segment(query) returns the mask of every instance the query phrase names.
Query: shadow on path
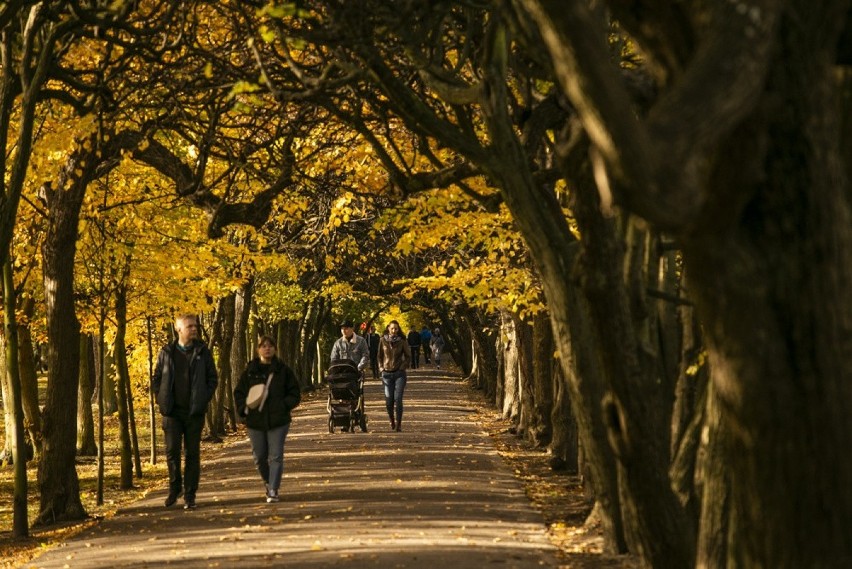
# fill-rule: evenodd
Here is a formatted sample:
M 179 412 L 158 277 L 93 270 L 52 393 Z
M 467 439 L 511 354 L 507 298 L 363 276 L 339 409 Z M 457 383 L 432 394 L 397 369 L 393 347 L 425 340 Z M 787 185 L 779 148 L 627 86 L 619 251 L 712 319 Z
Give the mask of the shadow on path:
M 279 503 L 266 504 L 263 484 L 254 468 L 247 439 L 236 435 L 212 458 L 204 453 L 197 511 L 183 512 L 180 502 L 168 510 L 162 506 L 166 490 L 156 492 L 30 562 L 25 567 L 146 567 L 172 564 L 182 567 L 325 567 L 334 566 L 400 568 L 559 567 L 555 548 L 549 543 L 541 516 L 533 509 L 510 470 L 499 457 L 486 433 L 473 421 L 462 381 L 450 374 L 421 369 L 409 373 L 402 433 L 390 432 L 380 382 L 369 380 L 366 386 L 367 433 L 328 433 L 325 394 L 306 400 L 296 412 L 285 450 L 285 474 Z

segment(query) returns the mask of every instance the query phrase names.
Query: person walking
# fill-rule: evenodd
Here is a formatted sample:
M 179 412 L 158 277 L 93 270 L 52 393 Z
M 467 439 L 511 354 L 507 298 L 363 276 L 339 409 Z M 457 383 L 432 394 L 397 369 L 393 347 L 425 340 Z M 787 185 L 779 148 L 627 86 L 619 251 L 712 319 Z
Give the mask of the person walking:
M 445 347 L 445 342 L 439 328 L 435 328 L 430 341 L 430 346 L 432 353 L 433 360 L 435 364 L 436 369 L 440 369 L 441 365 L 441 359 L 442 353 Z
M 417 369 L 419 366 L 419 359 L 421 343 L 421 338 L 419 333 L 416 329 L 412 329 L 407 336 L 407 340 L 411 353 L 411 369 Z
M 162 425 L 165 437 L 166 455 L 169 477 L 169 492 L 165 502 L 165 507 L 171 507 L 183 494 L 185 510 L 195 509 L 200 476 L 200 440 L 206 409 L 215 392 L 218 381 L 218 376 L 213 357 L 207 345 L 198 338 L 198 320 L 194 314 L 181 314 L 175 318 L 175 328 L 179 338 L 160 349 L 152 380 L 152 387 L 162 418 Z M 182 472 L 181 463 L 183 453 L 185 464 Z
M 391 429 L 398 432 L 402 430 L 403 404 L 403 397 L 407 379 L 406 371 L 411 361 L 411 353 L 409 345 L 397 321 L 393 319 L 388 325 L 380 341 L 379 358 L 379 367 L 381 371 L 387 411 L 389 416 Z
M 354 332 L 354 327 L 351 320 L 346 320 L 340 325 L 341 331 L 341 337 L 336 340 L 332 348 L 330 360 L 333 362 L 338 359 L 348 359 L 355 362 L 359 371 L 363 371 L 369 363 L 370 356 L 368 347 L 365 339 Z
M 371 368 L 373 379 L 379 379 L 378 362 L 378 355 L 380 340 L 380 335 L 375 330 L 375 326 L 371 325 L 369 328 L 369 332 L 365 338 L 366 342 L 367 342 Z
M 420 331 L 421 340 L 421 344 L 423 347 L 423 352 L 424 358 L 426 365 L 431 363 L 430 355 L 431 351 L 431 344 L 430 344 L 432 335 L 430 330 L 425 324 Z
M 291 422 L 291 411 L 300 404 L 301 388 L 293 370 L 278 357 L 274 339 L 269 336 L 261 336 L 257 350 L 257 356 L 249 362 L 234 390 L 235 405 L 241 417 L 245 420 L 252 449 L 253 460 L 265 484 L 265 496 L 267 503 L 279 502 L 279 491 L 284 468 L 284 448 Z

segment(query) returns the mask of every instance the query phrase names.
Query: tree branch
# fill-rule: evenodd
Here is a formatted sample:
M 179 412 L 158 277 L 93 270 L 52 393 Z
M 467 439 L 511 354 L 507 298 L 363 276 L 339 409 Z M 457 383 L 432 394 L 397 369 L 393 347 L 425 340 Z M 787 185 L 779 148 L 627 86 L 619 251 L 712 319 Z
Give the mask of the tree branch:
M 776 21 L 780 9 L 778 0 L 756 0 L 752 2 L 722 2 L 714 4 L 712 32 L 704 37 L 685 72 L 651 110 L 644 124 L 637 118 L 616 65 L 601 65 L 610 58 L 601 23 L 595 20 L 584 2 L 563 3 L 556 0 L 515 0 L 538 23 L 552 59 L 560 85 L 577 109 L 596 151 L 599 189 L 604 193 L 611 189 L 620 204 L 667 229 L 675 231 L 686 224 L 697 214 L 705 199 L 702 174 L 708 166 L 707 155 L 719 140 L 731 132 L 753 107 L 762 89 Z

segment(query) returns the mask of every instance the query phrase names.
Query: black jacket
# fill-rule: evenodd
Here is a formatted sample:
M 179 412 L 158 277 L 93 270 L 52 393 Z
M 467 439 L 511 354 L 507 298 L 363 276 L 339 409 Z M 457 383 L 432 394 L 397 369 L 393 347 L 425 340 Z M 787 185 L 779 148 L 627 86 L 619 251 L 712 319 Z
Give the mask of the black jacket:
M 291 423 L 291 410 L 298 406 L 301 396 L 301 389 L 295 374 L 283 361 L 276 357 L 272 362 L 273 377 L 270 383 L 268 395 L 262 410 L 246 409 L 246 400 L 249 390 L 253 385 L 266 383 L 268 376 L 261 371 L 260 359 L 256 358 L 251 361 L 241 376 L 234 392 L 235 403 L 238 411 L 246 420 L 246 425 L 250 428 L 257 430 L 267 430 Z
M 215 393 L 218 378 L 214 360 L 210 351 L 204 342 L 198 340 L 194 340 L 189 356 L 190 374 L 190 415 L 204 414 L 208 404 Z M 152 388 L 162 416 L 171 416 L 174 410 L 174 350 L 178 350 L 176 341 L 163 347 L 159 354 L 152 380 Z
M 421 344 L 421 338 L 420 333 L 413 329 L 407 334 L 407 341 L 409 345 L 413 347 L 419 347 Z

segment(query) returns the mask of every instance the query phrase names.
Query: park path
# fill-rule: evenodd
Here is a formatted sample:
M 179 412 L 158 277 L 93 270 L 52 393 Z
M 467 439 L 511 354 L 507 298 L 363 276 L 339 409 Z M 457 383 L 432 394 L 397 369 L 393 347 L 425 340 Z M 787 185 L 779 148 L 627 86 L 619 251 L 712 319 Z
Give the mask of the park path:
M 169 509 L 163 507 L 165 490 L 153 493 L 30 562 L 24 567 L 61 568 L 178 566 L 183 567 L 323 567 L 441 569 L 504 567 L 509 568 L 559 567 L 555 548 L 548 542 L 542 517 L 530 504 L 519 483 L 497 453 L 486 432 L 474 422 L 464 383 L 453 373 L 421 369 L 409 373 L 403 432 L 390 432 L 379 381 L 368 381 L 365 389 L 370 432 L 328 434 L 325 396 L 307 399 L 296 411 L 285 449 L 285 474 L 279 503 L 265 504 L 263 485 L 255 471 L 246 438 L 234 436 L 212 458 L 202 450 L 202 474 L 196 511 L 183 512 L 181 502 Z

